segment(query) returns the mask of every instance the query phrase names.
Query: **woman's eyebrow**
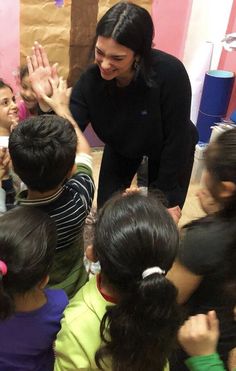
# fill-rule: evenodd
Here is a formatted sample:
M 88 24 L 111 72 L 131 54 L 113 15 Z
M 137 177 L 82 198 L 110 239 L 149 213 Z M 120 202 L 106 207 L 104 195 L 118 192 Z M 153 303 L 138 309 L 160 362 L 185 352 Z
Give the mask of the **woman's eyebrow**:
M 110 54 L 111 57 L 126 57 L 126 54 L 122 54 L 116 55 Z M 96 49 L 100 52 L 104 54 L 105 54 L 105 52 L 96 46 Z

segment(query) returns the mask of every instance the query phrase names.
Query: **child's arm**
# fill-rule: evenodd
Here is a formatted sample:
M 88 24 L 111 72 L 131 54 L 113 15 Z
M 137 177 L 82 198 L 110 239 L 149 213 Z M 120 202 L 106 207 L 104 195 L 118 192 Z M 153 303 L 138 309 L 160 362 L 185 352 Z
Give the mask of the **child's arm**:
M 200 189 L 196 194 L 199 200 L 200 205 L 203 210 L 206 214 L 212 214 L 219 211 L 220 207 L 219 205 L 214 198 L 213 198 L 208 190 L 204 188 L 205 189 Z
M 9 162 L 9 155 L 8 157 L 6 148 L 4 148 L 0 147 L 0 215 L 6 212 L 6 192 L 3 187 L 4 178 L 5 180 L 9 178 L 9 168 L 8 170 Z
M 186 362 L 186 364 L 190 371 L 221 371 L 225 370 L 223 363 L 216 352 L 216 348 L 219 336 L 219 325 L 218 320 L 214 311 L 210 311 L 207 315 L 201 314 L 196 315 L 189 318 L 179 330 L 178 339 L 183 349 L 187 352 L 190 357 Z
M 55 358 L 54 371 L 74 370 L 85 369 L 90 370 L 91 365 L 88 354 L 86 353 L 86 349 L 81 345 L 78 337 L 71 330 L 67 325 L 63 319 L 62 323 L 62 327 L 57 336 L 55 347 Z
M 67 89 L 67 85 L 65 81 L 60 77 L 58 86 L 56 81 L 50 78 L 49 80 L 52 88 L 52 96 L 50 97 L 42 93 L 42 98 L 47 104 L 56 114 L 67 119 L 71 124 L 74 128 L 78 139 L 77 154 L 78 155 L 82 153 L 89 155 L 91 151 L 90 146 L 87 140 L 79 128 L 72 116 L 69 109 L 69 101 L 71 89 Z

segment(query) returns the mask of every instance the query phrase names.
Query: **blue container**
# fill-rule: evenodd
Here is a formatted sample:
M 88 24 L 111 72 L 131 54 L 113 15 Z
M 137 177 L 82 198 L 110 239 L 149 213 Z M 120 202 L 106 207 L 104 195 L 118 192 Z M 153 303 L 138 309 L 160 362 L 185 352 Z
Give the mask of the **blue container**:
M 229 71 L 217 70 L 213 70 L 206 73 L 203 87 L 203 91 L 201 99 L 198 117 L 197 122 L 197 126 L 199 133 L 199 140 L 205 142 L 209 142 L 211 131 L 210 127 L 216 122 L 220 122 L 222 118 L 224 118 L 226 114 L 233 86 L 234 80 L 234 73 Z

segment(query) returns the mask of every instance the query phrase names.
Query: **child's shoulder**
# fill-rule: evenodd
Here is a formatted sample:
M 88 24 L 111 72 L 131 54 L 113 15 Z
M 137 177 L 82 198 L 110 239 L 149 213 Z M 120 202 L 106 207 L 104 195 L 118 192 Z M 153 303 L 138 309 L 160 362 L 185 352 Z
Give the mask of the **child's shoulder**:
M 67 295 L 64 290 L 60 289 L 51 289 L 47 288 L 46 290 L 45 288 L 45 294 L 47 298 L 47 301 L 48 305 L 56 310 L 61 310 L 63 311 L 68 304 L 69 303 Z
M 92 327 L 101 321 L 106 309 L 107 304 L 101 296 L 97 288 L 96 277 L 91 278 L 77 293 L 70 301 L 65 311 L 64 315 L 64 319 L 67 325 L 71 329 L 75 329 L 77 326 L 80 331 L 84 325 L 86 328 L 91 325 Z

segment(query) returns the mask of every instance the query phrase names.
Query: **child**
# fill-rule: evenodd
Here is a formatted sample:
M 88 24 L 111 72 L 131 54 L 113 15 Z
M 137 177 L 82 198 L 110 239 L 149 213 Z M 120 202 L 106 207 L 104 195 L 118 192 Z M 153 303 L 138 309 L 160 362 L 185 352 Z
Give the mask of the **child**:
M 1 79 L 0 80 L 0 137 L 8 137 L 10 133 L 11 126 L 15 124 L 15 122 L 18 122 L 18 110 L 12 88 Z
M 43 210 L 54 219 L 57 228 L 58 238 L 55 259 L 50 275 L 50 286 L 63 288 L 70 297 L 87 281 L 87 275 L 83 263 L 83 241 L 82 237 L 84 224 L 92 204 L 94 192 L 94 186 L 92 175 L 90 148 L 87 141 L 71 117 L 68 107 L 68 98 L 66 85 L 61 78 L 58 88 L 51 80 L 54 90 L 51 98 L 45 98 L 54 111 L 65 118 L 53 115 L 45 115 L 28 118 L 19 124 L 10 135 L 9 142 L 9 150 L 14 170 L 28 188 L 28 190 L 21 192 L 18 196 L 17 201 L 19 205 L 35 206 Z
M 18 110 L 12 88 L 2 80 L 0 78 L 0 146 L 2 154 L 0 158 L 6 157 L 7 153 L 8 141 L 10 132 L 13 127 L 17 124 L 18 120 Z M 0 165 L 0 172 L 4 174 L 2 178 L 2 187 L 4 194 L 6 197 L 6 206 L 8 210 L 13 207 L 15 200 L 15 190 L 13 185 L 12 176 L 9 167 L 6 172 L 6 167 L 3 167 L 2 162 Z M 20 185 L 19 181 L 14 176 L 14 184 L 17 189 Z
M 126 370 L 150 370 L 161 371 L 165 368 L 169 354 L 173 346 L 180 321 L 178 307 L 176 301 L 177 292 L 174 286 L 166 279 L 165 275 L 172 265 L 178 246 L 178 232 L 173 220 L 164 207 L 156 198 L 149 196 L 144 196 L 136 192 L 125 196 L 118 195 L 109 200 L 100 212 L 95 228 L 94 242 L 93 247 L 87 248 L 87 255 L 90 260 L 99 260 L 101 265 L 101 274 L 92 278 L 76 295 L 71 301 L 64 314 L 61 330 L 56 341 L 56 357 L 55 370 L 99 369 Z
M 60 326 L 60 320 L 64 309 L 68 302 L 66 295 L 62 290 L 53 290 L 45 289 L 48 279 L 48 273 L 52 263 L 56 245 L 56 230 L 53 220 L 36 208 L 18 207 L 6 213 L 1 217 L 0 230 L 0 343 L 0 369 L 5 371 L 20 370 L 31 370 L 48 371 L 53 370 L 54 357 L 53 348 L 53 343 Z
M 185 303 L 190 315 L 194 315 L 198 313 L 206 313 L 211 310 L 215 310 L 220 323 L 220 337 L 218 345 L 218 350 L 222 359 L 227 363 L 228 352 L 236 346 L 236 325 L 232 313 L 232 308 L 235 304 L 235 297 L 229 287 L 234 287 L 235 293 L 236 278 L 235 269 L 236 257 L 235 242 L 236 220 L 236 129 L 232 129 L 219 136 L 215 142 L 210 144 L 206 152 L 206 169 L 205 179 L 206 187 L 218 206 L 218 211 L 187 225 L 184 229 L 184 233 L 177 259 L 168 276 L 179 289 L 179 303 Z M 173 365 L 172 370 L 186 370 L 182 361 L 186 356 L 179 354 L 179 364 Z
M 31 84 L 29 78 L 29 73 L 27 65 L 25 65 L 20 68 L 19 76 L 20 78 L 20 94 L 22 99 L 19 103 L 18 105 L 19 113 L 19 120 L 21 121 L 33 115 L 37 115 L 38 108 L 38 104 L 35 93 L 34 92 L 31 86 Z

